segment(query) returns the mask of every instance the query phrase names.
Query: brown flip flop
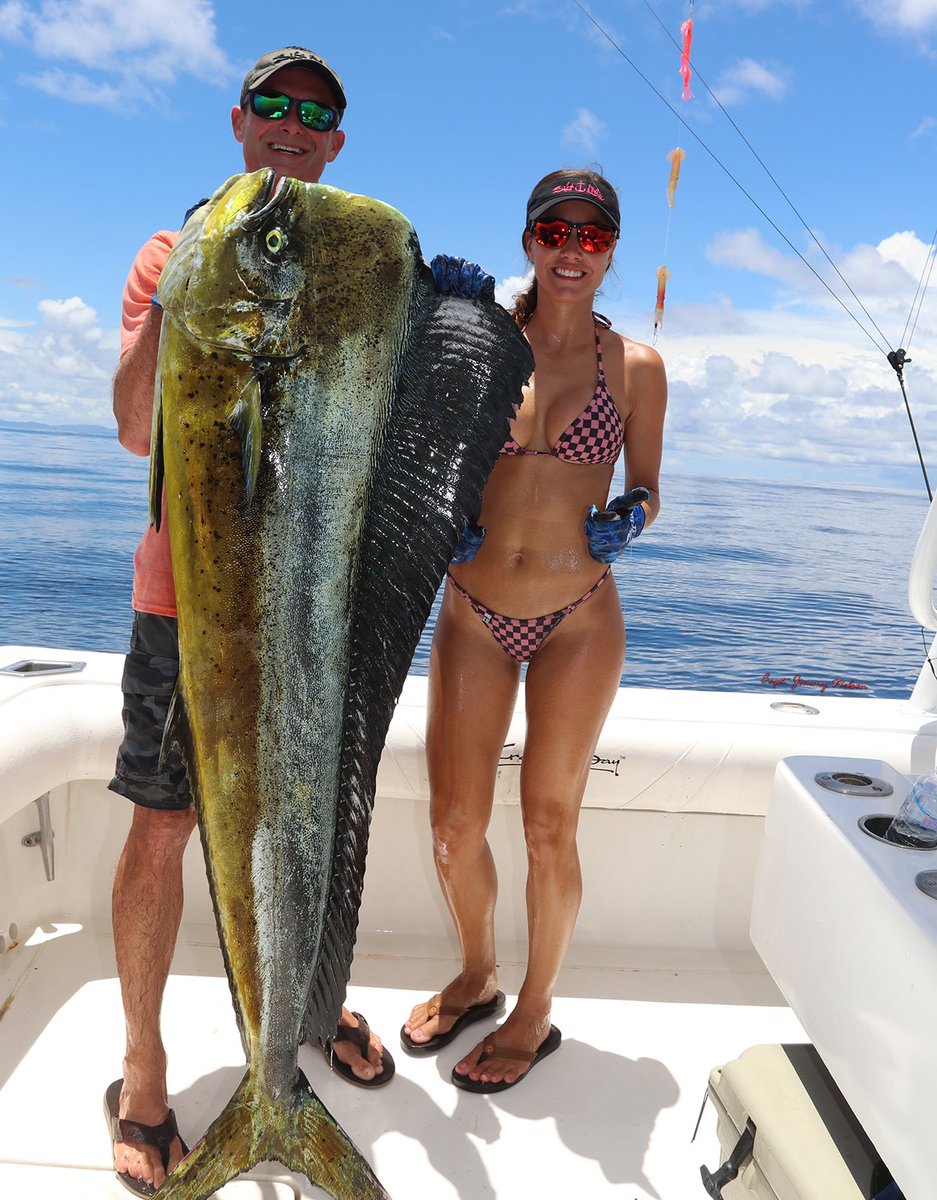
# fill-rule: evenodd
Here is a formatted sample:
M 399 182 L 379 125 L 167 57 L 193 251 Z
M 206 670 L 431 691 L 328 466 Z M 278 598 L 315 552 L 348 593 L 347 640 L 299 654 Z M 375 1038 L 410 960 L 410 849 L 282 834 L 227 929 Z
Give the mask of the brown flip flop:
M 351 1067 L 334 1054 L 333 1047 L 336 1042 L 345 1041 L 352 1042 L 358 1050 L 361 1057 L 367 1059 L 370 1046 L 370 1029 L 367 1021 L 361 1013 L 355 1012 L 351 1014 L 359 1021 L 357 1027 L 339 1024 L 336 1034 L 325 1042 L 322 1047 L 333 1071 L 349 1082 L 361 1087 L 370 1088 L 380 1087 L 388 1083 L 395 1073 L 395 1064 L 389 1051 L 382 1047 L 382 1059 L 383 1071 L 369 1080 L 363 1079 L 356 1075 Z
M 150 1126 L 119 1115 L 120 1096 L 124 1079 L 118 1079 L 109 1086 L 105 1094 L 104 1107 L 113 1145 L 119 1142 L 131 1145 L 152 1147 L 158 1150 L 163 1168 L 167 1172 L 172 1141 L 178 1137 L 184 1155 L 189 1154 L 189 1149 L 179 1133 L 174 1113 L 171 1108 L 166 1119 L 159 1126 Z M 123 1172 L 115 1171 L 118 1179 L 127 1190 L 138 1196 L 153 1197 L 157 1191 L 152 1184 Z
M 438 1016 L 457 1016 L 458 1018 L 448 1031 L 436 1035 L 425 1042 L 415 1042 L 406 1032 L 405 1026 L 401 1028 L 400 1034 L 403 1050 L 412 1055 L 420 1055 L 434 1053 L 451 1043 L 463 1028 L 473 1023 L 494 1016 L 505 1007 L 505 995 L 499 989 L 491 1000 L 470 1006 L 460 1006 L 441 1004 L 441 994 L 436 994 L 428 1003 L 428 1014 L 431 1018 Z
M 488 1058 L 497 1057 L 514 1059 L 529 1064 L 527 1070 L 511 1082 L 503 1080 L 495 1082 L 475 1081 L 467 1074 L 458 1073 L 454 1067 L 450 1078 L 454 1085 L 465 1091 L 485 1094 L 504 1091 L 522 1082 L 539 1062 L 558 1048 L 562 1039 L 561 1032 L 552 1024 L 547 1036 L 534 1053 L 512 1048 L 486 1044 L 479 1059 L 479 1065 Z

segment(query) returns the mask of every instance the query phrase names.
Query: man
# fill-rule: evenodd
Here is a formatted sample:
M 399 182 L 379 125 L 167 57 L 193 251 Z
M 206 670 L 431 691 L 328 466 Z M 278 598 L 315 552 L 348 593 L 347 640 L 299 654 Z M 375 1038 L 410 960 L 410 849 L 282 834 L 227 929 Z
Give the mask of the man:
M 168 535 L 164 519 L 159 532 L 151 525 L 134 556 L 134 626 L 123 678 L 125 732 L 111 789 L 135 802 L 132 825 L 116 872 L 113 895 L 113 929 L 127 1034 L 123 1079 L 108 1088 L 107 1107 L 113 1123 L 115 1169 L 125 1186 L 140 1195 L 151 1195 L 186 1152 L 168 1104 L 165 1051 L 160 1034 L 160 1010 L 182 913 L 182 857 L 196 822 L 184 766 L 174 749 L 159 768 L 160 744 L 178 665 L 178 638 Z M 239 106 L 232 108 L 232 127 L 248 172 L 271 166 L 279 175 L 315 183 L 343 146 L 346 134 L 338 127 L 347 103 L 340 79 L 322 58 L 298 46 L 263 55 L 244 79 Z M 120 443 L 135 455 L 148 456 L 161 311 L 151 300 L 164 264 L 178 234 L 164 231 L 152 237 L 137 255 L 124 292 L 121 357 L 113 382 L 113 401 Z M 339 1028 L 330 1045 L 333 1067 L 351 1081 L 373 1087 L 390 1080 L 394 1062 L 360 1017 L 343 1009 Z

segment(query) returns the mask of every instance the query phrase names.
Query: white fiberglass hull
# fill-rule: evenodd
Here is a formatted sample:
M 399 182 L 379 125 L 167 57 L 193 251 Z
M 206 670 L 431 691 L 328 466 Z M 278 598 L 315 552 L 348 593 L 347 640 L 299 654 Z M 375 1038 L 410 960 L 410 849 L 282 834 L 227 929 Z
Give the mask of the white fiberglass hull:
M 351 998 L 396 1053 L 398 1076 L 385 1091 L 362 1092 L 331 1076 L 322 1054 L 302 1051 L 311 1081 L 371 1160 L 389 1192 L 403 1200 L 537 1196 L 672 1200 L 702 1194 L 698 1166 L 720 1158 L 710 1120 L 696 1146 L 689 1143 L 711 1067 L 735 1057 L 752 1042 L 808 1040 L 752 949 L 749 926 L 756 867 L 777 761 L 792 754 L 877 755 L 907 774 L 933 764 L 937 745 L 931 719 L 898 701 L 810 698 L 805 709 L 773 710 L 772 703 L 793 697 L 621 689 L 598 749 L 581 820 L 580 844 L 586 893 L 574 943 L 558 987 L 553 1020 L 565 1033 L 562 1052 L 537 1069 L 537 1080 L 492 1099 L 464 1096 L 447 1082 L 452 1065 L 485 1030 L 468 1031 L 438 1060 L 410 1060 L 399 1050 L 396 1033 L 414 1001 L 439 989 L 455 971 L 456 950 L 438 892 L 430 850 L 423 742 L 425 679 L 409 679 L 393 723 L 381 767 Z M 105 1086 L 120 1073 L 123 1030 L 110 935 L 110 887 L 131 807 L 105 788 L 120 735 L 120 656 L 6 646 L 1 661 L 81 658 L 87 666 L 75 676 L 0 676 L 0 1016 L 0 1195 L 114 1197 L 124 1194 L 111 1174 L 101 1100 Z M 220 1108 L 242 1063 L 196 838 L 186 857 L 186 909 L 164 1013 L 173 1103 L 190 1143 Z M 521 984 L 525 934 L 525 856 L 516 803 L 524 717 L 520 709 L 505 748 L 490 838 L 502 881 L 497 917 L 502 987 L 511 996 Z M 235 1200 L 279 1200 L 316 1194 L 301 1180 L 270 1167 L 224 1189 Z M 54 832 L 54 880 L 47 879 L 48 849 L 23 844 L 40 826 L 38 799 L 49 793 L 48 820 Z

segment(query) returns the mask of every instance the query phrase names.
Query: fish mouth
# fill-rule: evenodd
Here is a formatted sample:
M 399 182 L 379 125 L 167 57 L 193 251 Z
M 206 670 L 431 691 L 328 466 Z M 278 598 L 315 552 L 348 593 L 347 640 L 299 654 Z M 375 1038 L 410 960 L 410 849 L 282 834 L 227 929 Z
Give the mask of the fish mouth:
M 262 189 L 257 198 L 257 204 L 244 219 L 243 228 L 248 232 L 253 232 L 260 228 L 263 224 L 292 194 L 295 182 L 291 177 L 283 177 L 277 178 L 274 172 L 270 169 Z

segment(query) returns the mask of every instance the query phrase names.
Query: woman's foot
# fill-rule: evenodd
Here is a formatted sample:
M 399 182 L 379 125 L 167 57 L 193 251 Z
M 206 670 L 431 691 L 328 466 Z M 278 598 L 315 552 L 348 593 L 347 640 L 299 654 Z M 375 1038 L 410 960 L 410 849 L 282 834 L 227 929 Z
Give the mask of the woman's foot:
M 402 1047 L 412 1053 L 433 1052 L 450 1043 L 466 1025 L 494 1016 L 503 1008 L 505 1000 L 503 993 L 497 990 L 493 976 L 486 977 L 480 984 L 460 977 L 449 984 L 441 993 L 414 1006 L 408 1019 L 401 1030 Z
M 529 1018 L 515 1009 L 503 1025 L 489 1034 L 455 1065 L 452 1076 L 454 1082 L 464 1081 L 488 1086 L 468 1090 L 500 1090 L 519 1081 L 535 1063 L 559 1045 L 559 1032 L 550 1024 L 550 1012 Z

